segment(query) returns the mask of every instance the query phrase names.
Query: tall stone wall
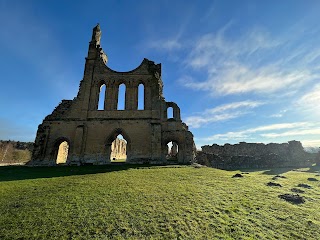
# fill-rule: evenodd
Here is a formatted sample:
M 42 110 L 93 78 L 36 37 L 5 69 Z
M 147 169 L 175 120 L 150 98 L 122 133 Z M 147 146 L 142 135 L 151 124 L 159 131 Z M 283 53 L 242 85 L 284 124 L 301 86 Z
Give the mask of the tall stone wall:
M 179 106 L 175 103 L 166 101 L 163 95 L 163 84 L 161 76 L 161 64 L 157 64 L 145 58 L 138 67 L 130 71 L 124 72 L 115 71 L 107 66 L 107 57 L 100 44 L 101 32 L 99 24 L 93 30 L 92 37 L 88 47 L 88 52 L 85 62 L 83 79 L 80 81 L 79 92 L 73 100 L 63 100 L 43 121 L 38 128 L 31 160 L 28 164 L 36 166 L 56 165 L 59 145 L 66 140 L 69 146 L 66 164 L 71 165 L 94 164 L 111 164 L 113 158 L 120 159 L 126 154 L 126 163 L 132 163 L 169 164 L 166 157 L 168 153 L 167 143 L 173 141 L 178 144 L 177 163 L 190 163 L 194 161 L 195 151 L 193 137 L 187 126 L 181 119 Z M 125 149 L 123 145 L 111 146 L 116 137 L 121 134 L 127 143 Z M 138 110 L 139 102 L 139 96 L 138 91 L 141 84 L 143 88 L 143 108 Z M 123 85 L 125 90 L 125 97 L 118 93 Z M 173 109 L 173 116 L 168 118 L 168 108 Z M 122 101 L 124 102 L 124 110 L 117 105 Z M 112 153 L 113 148 L 119 147 L 116 153 Z
M 220 145 L 214 144 L 210 146 L 208 145 L 202 146 L 202 151 L 197 153 L 197 162 L 203 164 L 218 168 L 226 169 L 241 168 L 253 168 L 276 167 L 290 167 L 309 166 L 315 161 L 315 154 L 307 153 L 299 141 L 290 141 L 287 143 L 271 143 L 267 144 L 259 143 L 251 143 L 241 142 L 238 144 L 230 144 Z

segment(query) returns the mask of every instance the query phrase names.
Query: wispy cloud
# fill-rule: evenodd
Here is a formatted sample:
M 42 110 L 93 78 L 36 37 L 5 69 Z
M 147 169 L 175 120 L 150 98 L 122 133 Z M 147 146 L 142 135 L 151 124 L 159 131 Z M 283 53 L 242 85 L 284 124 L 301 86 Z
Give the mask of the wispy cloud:
M 296 129 L 291 133 L 295 132 L 298 133 L 302 133 L 304 130 L 306 135 L 308 133 L 306 132 L 311 132 L 315 129 L 315 125 L 314 123 L 304 122 L 295 122 L 293 123 L 285 123 L 266 125 L 253 128 L 246 129 L 241 131 L 229 132 L 220 134 L 216 134 L 202 139 L 206 141 L 221 140 L 227 141 L 236 139 L 239 140 L 254 139 L 258 137 L 254 135 L 258 133 L 259 136 L 267 138 L 273 138 L 275 134 L 279 134 L 279 137 L 281 133 L 266 133 L 264 132 L 277 131 L 287 129 Z M 287 135 L 290 136 L 296 136 L 293 134 L 291 135 Z M 316 134 L 320 134 L 319 132 Z M 302 134 L 297 134 L 300 135 Z
M 311 90 L 303 95 L 297 102 L 298 107 L 299 107 L 303 110 L 305 110 L 309 112 L 311 111 L 315 114 L 319 114 L 320 110 L 320 84 L 316 84 Z
M 299 136 L 304 135 L 302 136 L 309 135 L 319 135 L 320 137 L 320 128 L 314 128 L 312 129 L 303 129 L 288 131 L 280 133 L 269 133 L 261 134 L 262 137 L 271 138 L 283 137 L 294 136 Z
M 303 140 L 301 141 L 303 146 L 308 147 L 320 147 L 320 139 L 315 140 L 313 139 L 309 140 Z
M 183 81 L 181 81 L 185 86 L 193 89 L 207 91 L 213 95 L 219 94 L 224 95 L 247 93 L 277 93 L 281 91 L 287 92 L 297 90 L 302 86 L 320 76 L 317 68 L 314 64 L 309 66 L 312 63 L 320 56 L 320 51 L 316 51 L 309 53 L 312 49 L 309 47 L 299 46 L 298 50 L 294 51 L 285 50 L 287 46 L 287 39 L 273 38 L 269 35 L 267 31 L 257 28 L 250 31 L 235 39 L 226 38 L 226 33 L 232 24 L 229 24 L 215 34 L 208 34 L 201 37 L 195 42 L 185 63 L 194 70 L 203 71 L 207 72 L 207 78 L 200 81 L 190 77 L 182 77 Z
M 175 37 L 175 38 L 152 41 L 149 42 L 148 47 L 151 48 L 159 50 L 165 50 L 169 52 L 180 49 L 182 47 L 181 43 L 180 43 L 178 38 Z
M 284 116 L 284 114 L 289 110 L 285 109 L 283 110 L 282 110 L 277 113 L 271 115 L 270 117 L 275 118 L 280 118 Z
M 201 127 L 202 125 L 214 122 L 221 121 L 225 121 L 231 119 L 237 118 L 248 113 L 250 109 L 252 109 L 264 104 L 266 104 L 264 102 L 256 101 L 252 101 L 246 100 L 248 101 L 235 102 L 218 106 L 210 109 L 207 109 L 202 113 L 186 118 L 186 122 L 190 127 L 197 128 Z

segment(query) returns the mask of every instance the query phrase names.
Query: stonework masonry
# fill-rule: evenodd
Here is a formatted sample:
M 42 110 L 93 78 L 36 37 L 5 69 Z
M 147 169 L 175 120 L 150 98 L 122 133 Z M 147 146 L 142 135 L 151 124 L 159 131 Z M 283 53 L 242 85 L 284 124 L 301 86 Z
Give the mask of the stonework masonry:
M 99 24 L 93 30 L 92 38 L 89 44 L 88 54 L 86 58 L 83 80 L 81 80 L 78 95 L 72 100 L 63 100 L 43 121 L 38 128 L 30 165 L 56 165 L 59 147 L 62 142 L 66 141 L 69 145 L 66 165 L 97 164 L 111 164 L 112 142 L 121 134 L 126 142 L 126 163 L 135 163 L 166 164 L 168 151 L 167 143 L 171 141 L 177 143 L 179 150 L 176 163 L 189 163 L 194 160 L 196 152 L 192 134 L 188 129 L 187 125 L 181 121 L 180 110 L 177 104 L 173 102 L 166 102 L 163 96 L 163 83 L 161 77 L 161 64 L 157 64 L 145 58 L 137 69 L 127 72 L 117 72 L 106 66 L 108 59 L 100 45 L 101 32 Z M 119 85 L 125 84 L 125 110 L 118 110 Z M 143 110 L 138 110 L 138 88 L 141 83 L 143 85 L 144 105 Z M 98 105 L 100 93 L 100 89 L 105 89 L 104 105 L 103 110 L 98 110 Z M 173 108 L 173 118 L 168 118 L 168 108 Z
M 238 144 L 226 144 L 222 146 L 215 144 L 202 146 L 202 151 L 197 152 L 197 162 L 203 164 L 214 167 L 223 169 L 244 168 L 253 168 L 276 167 L 298 167 L 309 166 L 315 161 L 315 154 L 308 153 L 304 149 L 301 142 L 293 140 L 283 144 L 273 143 L 266 144 L 260 143 L 251 143 L 241 142 Z

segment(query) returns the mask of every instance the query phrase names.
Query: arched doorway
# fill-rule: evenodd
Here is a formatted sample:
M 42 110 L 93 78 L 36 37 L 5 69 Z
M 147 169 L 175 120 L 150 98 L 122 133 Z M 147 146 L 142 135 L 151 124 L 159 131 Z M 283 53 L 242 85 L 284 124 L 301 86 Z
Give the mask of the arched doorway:
M 61 140 L 60 142 L 59 140 L 55 146 L 55 152 L 54 157 L 55 155 L 55 160 L 56 164 L 66 164 L 67 162 L 69 151 L 69 147 L 70 149 L 69 143 L 65 140 Z
M 167 147 L 166 156 L 167 161 L 171 161 L 175 162 L 178 161 L 179 147 L 178 143 L 175 141 L 171 141 L 167 143 Z
M 126 133 L 122 128 L 117 128 L 111 132 L 106 140 L 106 154 L 107 162 L 114 163 L 124 163 L 130 161 L 130 155 L 131 141 L 129 137 Z
M 121 134 L 118 134 L 114 140 L 111 145 L 110 154 L 110 161 L 113 162 L 126 162 L 127 158 L 127 142 Z

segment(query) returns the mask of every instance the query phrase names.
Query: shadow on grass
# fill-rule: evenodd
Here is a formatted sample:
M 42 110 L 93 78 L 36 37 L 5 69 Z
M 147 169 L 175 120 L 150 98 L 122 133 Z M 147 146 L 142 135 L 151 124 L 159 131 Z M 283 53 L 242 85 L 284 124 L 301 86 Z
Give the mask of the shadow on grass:
M 272 175 L 277 175 L 285 173 L 291 171 L 296 168 L 251 168 L 249 169 L 245 168 L 243 169 L 239 168 L 235 168 L 233 169 L 229 169 L 226 171 L 233 171 L 250 172 L 248 173 L 252 172 L 263 171 L 263 174 Z
M 320 174 L 320 164 L 316 164 L 318 165 L 315 165 L 311 167 L 310 168 L 307 172 L 316 173 Z
M 280 175 L 286 173 L 290 171 L 298 171 L 302 172 L 319 173 L 320 175 L 320 165 L 318 166 L 314 165 L 316 166 L 298 167 L 287 167 L 269 168 L 259 168 L 243 169 L 239 168 L 229 169 L 226 171 L 233 171 L 250 172 L 263 171 L 262 174 L 271 175 Z
M 290 168 L 288 167 L 284 168 L 275 168 L 269 169 L 264 171 L 263 174 L 270 175 L 280 175 L 285 173 L 296 169 L 297 168 L 291 167 Z
M 48 178 L 69 176 L 78 175 L 82 175 L 120 171 L 131 169 L 147 168 L 149 167 L 164 166 L 162 165 L 157 165 L 141 164 L 137 165 L 133 164 L 113 164 L 111 165 L 106 165 L 84 166 L 64 166 L 42 167 L 38 167 L 16 166 L 4 166 L 0 167 L 0 182 L 7 181 L 24 180 L 29 179 Z

